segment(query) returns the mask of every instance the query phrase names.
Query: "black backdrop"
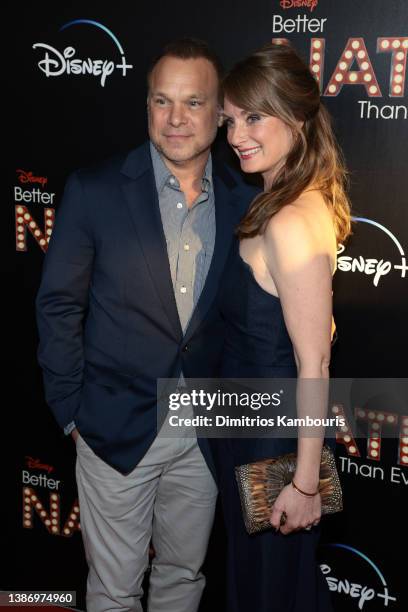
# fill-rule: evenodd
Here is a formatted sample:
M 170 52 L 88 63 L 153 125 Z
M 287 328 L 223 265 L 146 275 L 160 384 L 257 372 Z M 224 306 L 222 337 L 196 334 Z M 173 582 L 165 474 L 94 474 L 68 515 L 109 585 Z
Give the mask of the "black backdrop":
M 13 348 L 17 352 L 12 397 L 4 402 L 4 413 L 16 416 L 15 423 L 3 435 L 11 443 L 6 466 L 12 482 L 2 492 L 10 515 L 5 532 L 12 537 L 16 560 L 2 574 L 0 589 L 76 589 L 83 609 L 86 569 L 77 523 L 73 441 L 62 436 L 45 405 L 40 371 L 36 362 L 37 335 L 34 314 L 34 299 L 39 284 L 42 262 L 68 172 L 139 144 L 146 138 L 145 75 L 147 65 L 164 43 L 185 34 L 206 39 L 220 55 L 226 67 L 273 38 L 287 38 L 300 50 L 321 82 L 323 99 L 333 116 L 336 130 L 350 170 L 353 213 L 357 219 L 353 236 L 339 256 L 339 269 L 335 276 L 334 299 L 339 338 L 333 357 L 333 374 L 338 377 L 406 377 L 407 250 L 408 246 L 406 144 L 407 138 L 405 78 L 408 43 L 408 6 L 405 0 L 312 0 L 303 2 L 274 0 L 185 2 L 150 2 L 143 0 L 138 2 L 77 2 L 19 5 L 6 26 L 12 35 L 5 61 L 11 70 L 12 116 L 12 149 L 7 180 L 11 199 L 8 225 L 16 262 L 16 299 L 13 306 Z M 339 432 L 338 463 L 345 495 L 345 512 L 326 522 L 319 556 L 338 610 L 403 610 L 407 507 L 402 496 L 408 480 L 408 410 L 406 420 L 401 415 L 388 424 L 396 434 L 369 454 L 367 441 L 353 441 Z M 223 610 L 223 532 L 218 522 L 207 560 L 208 585 L 201 610 Z M 101 74 L 74 74 L 76 67 L 60 59 L 64 51 L 70 60 L 103 60 L 109 73 L 103 84 Z M 393 405 L 385 404 L 376 412 L 393 413 Z M 96 73 L 103 62 L 92 64 Z M 218 138 L 222 150 L 224 135 Z M 127 63 L 131 68 L 116 68 Z

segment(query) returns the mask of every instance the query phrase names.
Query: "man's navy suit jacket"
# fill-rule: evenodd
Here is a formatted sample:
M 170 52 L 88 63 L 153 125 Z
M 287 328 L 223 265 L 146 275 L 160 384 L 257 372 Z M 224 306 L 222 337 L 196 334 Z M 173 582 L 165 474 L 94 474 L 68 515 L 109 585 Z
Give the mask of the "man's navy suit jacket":
M 83 438 L 99 457 L 123 474 L 130 472 L 144 455 L 156 436 L 157 378 L 178 378 L 182 370 L 186 378 L 208 378 L 217 376 L 223 346 L 224 326 L 216 304 L 216 295 L 235 229 L 255 194 L 254 188 L 244 184 L 234 172 L 225 166 L 213 165 L 216 219 L 215 249 L 205 285 L 186 331 L 183 336 L 176 306 L 149 147 L 147 142 L 127 155 L 115 158 L 93 168 L 75 172 L 69 177 L 45 259 L 42 280 L 36 302 L 40 341 L 38 356 L 44 375 L 46 398 L 60 426 L 64 427 L 74 420 Z M 200 438 L 199 444 L 210 468 L 212 464 L 207 441 Z

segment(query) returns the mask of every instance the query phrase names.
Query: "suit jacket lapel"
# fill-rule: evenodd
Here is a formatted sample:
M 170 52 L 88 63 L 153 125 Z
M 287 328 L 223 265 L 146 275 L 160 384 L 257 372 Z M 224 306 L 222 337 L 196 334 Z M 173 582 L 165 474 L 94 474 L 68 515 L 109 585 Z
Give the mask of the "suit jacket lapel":
M 221 177 L 219 174 L 214 174 L 215 217 L 216 221 L 216 235 L 213 256 L 204 287 L 190 321 L 185 334 L 184 341 L 186 343 L 196 331 L 198 327 L 203 321 L 218 291 L 219 282 L 230 247 L 232 240 L 234 230 L 239 221 L 240 213 L 239 206 L 235 206 L 238 195 L 233 193 L 233 188 L 236 184 L 229 175 Z
M 173 289 L 166 242 L 162 224 L 156 186 L 148 147 L 146 145 L 130 153 L 121 171 L 131 179 L 123 183 L 122 188 L 129 211 L 144 254 L 145 259 L 158 295 L 171 325 L 174 337 L 180 342 L 183 336 Z

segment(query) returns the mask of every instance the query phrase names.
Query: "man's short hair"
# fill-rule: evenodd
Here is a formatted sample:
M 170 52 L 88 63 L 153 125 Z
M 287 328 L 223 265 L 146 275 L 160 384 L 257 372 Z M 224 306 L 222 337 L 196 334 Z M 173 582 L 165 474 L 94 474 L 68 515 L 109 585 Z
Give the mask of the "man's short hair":
M 214 67 L 220 84 L 223 77 L 223 68 L 220 60 L 216 54 L 212 51 L 206 42 L 195 38 L 185 37 L 168 43 L 154 59 L 149 67 L 147 75 L 148 88 L 150 88 L 150 78 L 153 71 L 158 62 L 164 57 L 172 57 L 186 60 L 203 58 L 209 61 Z

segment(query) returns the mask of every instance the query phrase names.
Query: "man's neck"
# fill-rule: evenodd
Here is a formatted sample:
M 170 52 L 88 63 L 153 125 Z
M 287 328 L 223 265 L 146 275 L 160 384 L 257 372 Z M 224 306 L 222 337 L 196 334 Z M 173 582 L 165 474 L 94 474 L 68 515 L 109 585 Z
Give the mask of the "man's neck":
M 208 160 L 210 154 L 210 150 L 207 151 L 194 159 L 178 163 L 163 158 L 164 162 L 170 171 L 178 180 L 181 187 L 189 190 L 194 189 L 201 191 L 201 183 Z

